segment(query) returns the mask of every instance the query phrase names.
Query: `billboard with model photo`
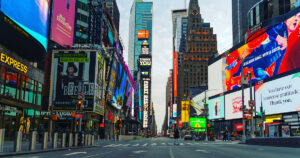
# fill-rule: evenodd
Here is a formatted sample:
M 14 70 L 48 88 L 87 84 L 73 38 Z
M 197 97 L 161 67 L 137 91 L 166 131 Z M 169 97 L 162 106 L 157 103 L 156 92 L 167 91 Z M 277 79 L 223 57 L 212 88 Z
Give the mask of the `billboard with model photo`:
M 291 112 L 300 111 L 300 72 L 294 74 L 271 81 L 258 85 L 255 86 L 256 105 L 256 109 L 259 109 L 262 105 L 266 115 L 274 114 Z
M 73 44 L 74 25 L 75 17 L 75 6 L 76 0 L 53 0 L 53 9 L 51 39 L 52 40 L 56 42 L 62 46 L 70 46 L 70 48 Z
M 219 96 L 221 97 L 212 98 L 214 99 L 209 99 L 209 119 L 220 119 L 224 118 L 224 96 Z
M 300 61 L 299 63 L 300 53 L 300 40 L 299 35 L 300 21 L 300 12 L 285 21 L 277 25 L 270 28 L 264 33 L 236 50 L 232 52 L 226 57 L 225 78 L 225 82 L 226 90 L 231 90 L 240 87 L 240 85 L 242 70 L 246 74 L 249 70 L 251 73 L 251 77 L 254 82 L 262 80 L 300 67 Z M 242 67 L 242 62 L 241 58 L 244 59 L 244 63 Z
M 54 105 L 54 110 L 75 110 L 76 108 L 79 93 L 84 95 L 83 103 L 82 103 L 84 111 L 93 111 L 94 109 L 95 75 L 95 70 L 97 51 L 91 51 L 88 52 L 84 51 L 77 51 L 55 51 L 53 54 L 52 64 L 51 83 L 52 104 Z

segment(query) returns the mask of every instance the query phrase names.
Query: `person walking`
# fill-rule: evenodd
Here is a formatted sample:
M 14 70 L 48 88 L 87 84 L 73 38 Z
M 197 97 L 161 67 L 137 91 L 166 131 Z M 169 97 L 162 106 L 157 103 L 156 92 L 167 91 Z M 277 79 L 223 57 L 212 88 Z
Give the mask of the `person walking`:
M 179 137 L 179 133 L 178 129 L 175 129 L 174 138 L 174 145 L 179 145 L 179 140 L 178 142 Z
M 210 138 L 210 139 L 208 140 L 213 141 L 213 134 L 211 130 L 209 134 Z

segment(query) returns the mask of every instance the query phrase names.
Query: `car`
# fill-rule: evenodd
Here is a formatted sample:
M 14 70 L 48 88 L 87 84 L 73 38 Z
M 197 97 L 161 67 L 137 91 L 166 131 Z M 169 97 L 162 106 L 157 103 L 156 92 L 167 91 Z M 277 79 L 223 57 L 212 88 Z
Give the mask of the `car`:
M 192 136 L 190 135 L 185 135 L 184 138 L 184 140 L 192 140 Z

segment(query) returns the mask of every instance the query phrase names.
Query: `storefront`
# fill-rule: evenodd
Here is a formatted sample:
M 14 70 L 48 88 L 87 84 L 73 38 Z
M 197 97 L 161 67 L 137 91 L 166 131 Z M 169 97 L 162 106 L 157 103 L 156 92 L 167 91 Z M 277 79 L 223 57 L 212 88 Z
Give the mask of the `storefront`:
M 1 109 L 0 107 L 1 115 L 0 128 L 5 128 L 5 139 L 13 139 L 16 131 L 23 131 L 23 134 L 29 135 L 29 131 L 37 129 L 38 121 L 38 114 L 41 109 L 42 89 L 44 78 L 44 73 L 40 70 L 30 65 L 26 60 L 19 57 L 15 54 L 7 50 L 0 48 L 0 72 L 1 76 L 0 87 L 0 99 Z
M 265 130 L 266 136 L 271 138 L 278 137 L 282 137 L 282 114 L 277 114 L 275 115 L 269 115 L 265 117 Z
M 300 112 L 294 112 L 296 113 L 284 114 L 283 117 L 282 133 L 282 137 L 296 136 L 300 136 Z

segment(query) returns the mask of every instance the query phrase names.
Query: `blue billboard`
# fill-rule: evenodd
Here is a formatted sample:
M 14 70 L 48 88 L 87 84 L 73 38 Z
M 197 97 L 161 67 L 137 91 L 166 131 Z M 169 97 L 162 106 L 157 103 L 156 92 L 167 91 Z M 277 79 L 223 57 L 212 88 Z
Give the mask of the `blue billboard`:
M 0 11 L 2 12 L 28 33 L 33 37 L 46 49 L 47 47 L 47 37 L 49 17 L 49 0 L 0 0 Z

